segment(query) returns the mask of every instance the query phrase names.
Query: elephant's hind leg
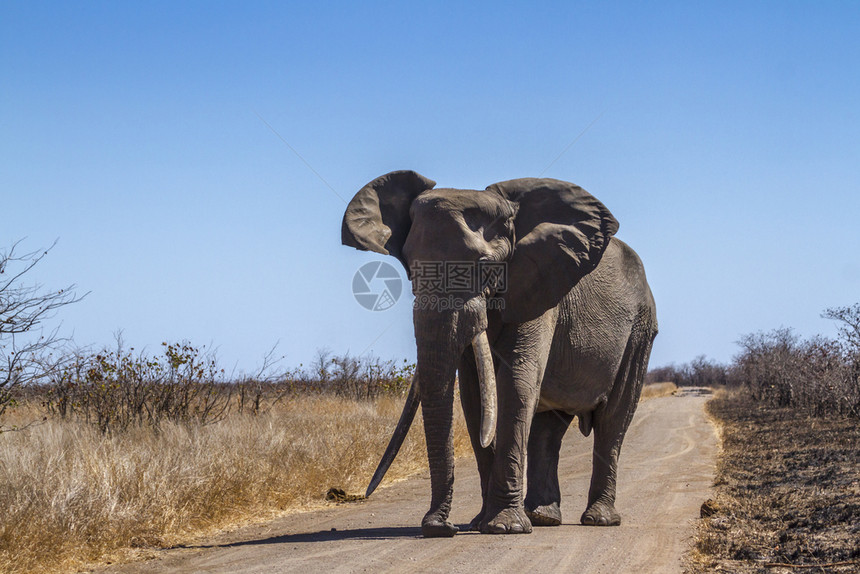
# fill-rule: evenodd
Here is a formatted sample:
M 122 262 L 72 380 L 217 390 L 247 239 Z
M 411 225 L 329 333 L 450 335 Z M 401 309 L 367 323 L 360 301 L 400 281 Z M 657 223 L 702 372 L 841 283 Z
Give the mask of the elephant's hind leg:
M 528 443 L 527 484 L 527 493 L 524 504 L 526 513 L 534 526 L 556 526 L 561 524 L 561 513 L 560 509 L 561 497 L 558 476 L 559 453 L 563 437 L 574 416 L 560 411 L 553 410 L 534 414 Z
M 592 476 L 588 500 L 588 507 L 581 517 L 581 524 L 591 526 L 614 526 L 620 524 L 621 518 L 614 506 L 616 490 L 617 464 L 619 453 L 626 429 L 626 425 L 622 425 L 620 421 L 611 417 L 601 417 L 599 413 L 594 418 L 598 420 L 595 429 Z
M 622 443 L 637 406 L 654 336 L 657 332 L 650 328 L 650 314 L 643 314 L 634 326 L 626 348 L 614 386 L 607 402 L 594 412 L 594 431 L 593 468 L 587 508 L 581 518 L 582 525 L 605 526 L 620 525 L 621 517 L 614 507 L 616 491 L 617 465 Z

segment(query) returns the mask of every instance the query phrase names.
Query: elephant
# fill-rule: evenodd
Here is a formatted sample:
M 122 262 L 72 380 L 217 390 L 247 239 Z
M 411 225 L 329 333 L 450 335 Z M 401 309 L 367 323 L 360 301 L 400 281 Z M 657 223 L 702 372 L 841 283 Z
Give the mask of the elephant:
M 418 365 L 401 418 L 367 493 L 376 487 L 399 449 L 419 405 L 422 409 L 431 482 L 431 504 L 420 525 L 424 537 L 451 537 L 459 530 L 449 519 L 454 481 L 452 432 L 455 382 L 459 384 L 459 395 L 481 479 L 482 508 L 468 528 L 485 533 L 530 533 L 533 526 L 561 525 L 558 461 L 562 438 L 575 416 L 585 437 L 594 431 L 593 466 L 587 506 L 580 520 L 583 525 L 607 526 L 621 524 L 615 504 L 617 464 L 622 442 L 637 405 L 657 327 L 655 304 L 639 256 L 615 236 L 619 224 L 602 203 L 577 185 L 556 179 L 526 178 L 495 183 L 484 190 L 435 189 L 435 182 L 409 170 L 390 172 L 363 186 L 347 205 L 342 224 L 342 244 L 395 257 L 404 265 L 415 295 L 413 315 Z

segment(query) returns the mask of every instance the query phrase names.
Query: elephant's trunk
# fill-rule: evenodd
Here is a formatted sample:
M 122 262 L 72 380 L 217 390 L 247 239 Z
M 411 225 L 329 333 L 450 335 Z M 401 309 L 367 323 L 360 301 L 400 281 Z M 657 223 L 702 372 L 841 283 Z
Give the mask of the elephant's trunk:
M 497 396 L 494 363 L 486 331 L 482 331 L 473 339 L 472 344 L 476 360 L 481 403 L 480 445 L 485 449 L 492 443 L 496 429 L 496 416 L 497 412 L 496 403 Z
M 436 531 L 444 532 L 448 526 L 447 519 L 450 510 L 454 479 L 453 428 L 453 407 L 455 372 L 455 359 L 443 345 L 423 344 L 419 340 L 418 351 L 418 376 L 421 381 L 420 394 L 431 482 L 431 506 L 422 523 L 424 534 L 434 536 Z

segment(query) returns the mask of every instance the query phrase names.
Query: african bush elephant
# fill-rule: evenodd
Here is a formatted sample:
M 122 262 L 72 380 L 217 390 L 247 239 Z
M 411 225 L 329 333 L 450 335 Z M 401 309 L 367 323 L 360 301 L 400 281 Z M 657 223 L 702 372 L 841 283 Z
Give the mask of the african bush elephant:
M 412 171 L 397 171 L 382 176 L 365 185 L 350 202 L 343 218 L 342 243 L 358 249 L 393 255 L 403 263 L 413 283 L 417 371 L 400 423 L 367 493 L 372 492 L 393 459 L 420 403 L 423 413 L 431 479 L 432 505 L 422 521 L 422 534 L 427 537 L 453 536 L 459 529 L 448 521 L 453 485 L 452 425 L 455 378 L 459 371 L 460 396 L 481 479 L 484 506 L 469 527 L 485 533 L 528 533 L 534 525 L 561 524 L 560 497 L 557 470 L 561 439 L 575 415 L 586 437 L 594 428 L 593 470 L 587 508 L 580 520 L 585 525 L 617 525 L 621 520 L 614 507 L 617 461 L 623 437 L 635 411 L 657 326 L 655 306 L 639 256 L 628 246 L 613 237 L 619 225 L 605 206 L 580 187 L 560 180 L 527 178 L 496 183 L 483 190 L 433 189 L 436 183 Z M 526 455 L 528 492 L 523 500 Z

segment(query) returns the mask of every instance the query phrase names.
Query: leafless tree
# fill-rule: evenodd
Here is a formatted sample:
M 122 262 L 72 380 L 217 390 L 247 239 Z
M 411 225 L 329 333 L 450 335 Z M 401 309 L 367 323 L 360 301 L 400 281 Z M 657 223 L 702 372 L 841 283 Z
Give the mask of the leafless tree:
M 57 328 L 45 331 L 45 322 L 54 317 L 59 308 L 81 300 L 84 296 L 76 296 L 74 284 L 58 290 L 47 290 L 37 283 L 27 283 L 28 275 L 56 245 L 56 241 L 46 249 L 23 253 L 18 252 L 21 241 L 17 241 L 7 250 L 0 253 L 0 421 L 8 407 L 14 404 L 17 390 L 26 385 L 39 382 L 56 369 L 62 358 L 53 354 L 64 340 L 58 336 Z M 0 422 L 0 431 L 4 430 Z
M 822 315 L 823 318 L 834 320 L 840 322 L 838 329 L 841 340 L 849 347 L 856 351 L 860 349 L 860 303 L 855 303 L 854 305 L 845 307 L 834 307 L 826 309 Z
M 860 417 L 860 303 L 856 303 L 850 306 L 827 308 L 821 316 L 825 318 L 838 321 L 839 342 L 841 346 L 845 364 L 849 371 L 845 385 L 845 394 L 848 401 L 853 400 L 854 404 L 852 410 L 855 416 Z
M 278 384 L 287 378 L 286 374 L 276 370 L 276 366 L 283 360 L 283 356 L 278 357 L 276 353 L 277 343 L 264 355 L 262 363 L 256 373 L 249 375 L 243 375 L 236 383 L 236 404 L 238 413 L 249 412 L 256 415 L 273 406 L 285 398 L 287 386 Z

